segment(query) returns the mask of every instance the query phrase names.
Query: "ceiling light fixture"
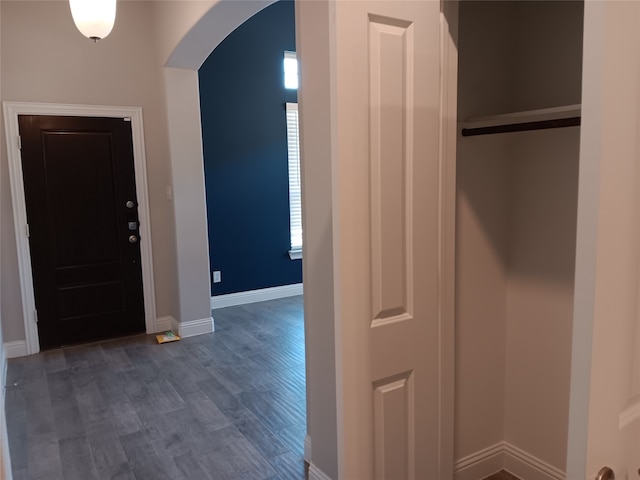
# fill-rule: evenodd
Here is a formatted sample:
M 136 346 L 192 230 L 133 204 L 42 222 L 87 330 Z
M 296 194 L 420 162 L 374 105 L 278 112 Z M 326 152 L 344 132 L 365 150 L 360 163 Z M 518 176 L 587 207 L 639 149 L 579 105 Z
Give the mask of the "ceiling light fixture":
M 95 42 L 104 38 L 109 35 L 114 25 L 116 12 L 116 0 L 69 0 L 70 8 L 75 25 L 82 34 Z

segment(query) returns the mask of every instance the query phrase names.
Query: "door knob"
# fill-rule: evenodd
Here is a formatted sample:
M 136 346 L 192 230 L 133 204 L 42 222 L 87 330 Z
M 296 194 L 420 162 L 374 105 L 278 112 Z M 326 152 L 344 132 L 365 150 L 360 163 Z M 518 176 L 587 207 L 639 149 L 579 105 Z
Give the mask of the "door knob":
M 129 242 L 132 243 L 132 244 L 137 242 L 138 240 L 137 236 L 135 235 L 130 235 L 129 238 Z M 605 480 L 607 479 L 603 479 L 601 480 Z
M 602 468 L 601 469 L 598 473 L 595 480 L 615 480 L 615 476 L 614 471 L 610 468 L 606 466 Z

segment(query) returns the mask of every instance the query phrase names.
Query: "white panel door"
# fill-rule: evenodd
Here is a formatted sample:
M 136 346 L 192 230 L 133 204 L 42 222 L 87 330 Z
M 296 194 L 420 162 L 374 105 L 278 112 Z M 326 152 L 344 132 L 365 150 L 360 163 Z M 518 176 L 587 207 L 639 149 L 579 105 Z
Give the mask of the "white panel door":
M 448 1 L 443 7 L 436 1 L 360 1 L 338 1 L 332 5 L 335 20 L 334 125 L 334 179 L 337 183 L 335 219 L 337 324 L 338 400 L 340 427 L 340 478 L 389 480 L 416 479 L 443 479 L 451 476 L 452 460 L 453 309 L 453 197 L 455 185 L 455 50 L 450 36 L 447 17 L 454 21 L 456 4 Z M 442 15 L 441 8 L 452 9 Z
M 639 274 L 640 258 L 640 192 L 638 178 L 640 162 L 639 86 L 640 82 L 640 2 L 585 2 L 583 92 L 575 295 L 574 326 L 567 476 L 568 480 L 595 479 L 603 467 L 609 467 L 618 480 L 639 478 L 640 456 L 640 292 Z

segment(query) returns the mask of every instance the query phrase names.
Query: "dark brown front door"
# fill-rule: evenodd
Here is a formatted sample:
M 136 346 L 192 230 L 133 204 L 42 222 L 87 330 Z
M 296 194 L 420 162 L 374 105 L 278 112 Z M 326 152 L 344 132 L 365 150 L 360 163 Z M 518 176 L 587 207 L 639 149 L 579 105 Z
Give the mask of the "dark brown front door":
M 109 118 L 42 116 L 20 115 L 19 120 L 23 173 L 40 347 L 47 348 L 141 332 L 145 330 L 144 310 L 138 222 L 132 142 L 131 123 L 123 119 Z

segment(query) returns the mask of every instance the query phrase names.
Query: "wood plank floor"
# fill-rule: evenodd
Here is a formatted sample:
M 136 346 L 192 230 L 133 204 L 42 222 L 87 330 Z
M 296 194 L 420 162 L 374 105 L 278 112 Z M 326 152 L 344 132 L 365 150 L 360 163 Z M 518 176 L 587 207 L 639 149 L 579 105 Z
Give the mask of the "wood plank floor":
M 135 479 L 140 480 L 236 480 L 296 480 L 304 478 L 303 447 L 306 428 L 305 369 L 302 296 L 214 310 L 216 332 L 162 345 L 157 345 L 153 336 L 140 336 L 50 351 L 9 361 L 6 397 L 6 413 L 14 479 L 73 480 Z
M 515 476 L 504 470 L 502 470 L 484 479 L 485 480 L 520 480 L 519 478 Z

